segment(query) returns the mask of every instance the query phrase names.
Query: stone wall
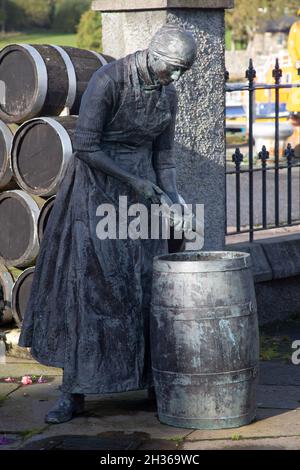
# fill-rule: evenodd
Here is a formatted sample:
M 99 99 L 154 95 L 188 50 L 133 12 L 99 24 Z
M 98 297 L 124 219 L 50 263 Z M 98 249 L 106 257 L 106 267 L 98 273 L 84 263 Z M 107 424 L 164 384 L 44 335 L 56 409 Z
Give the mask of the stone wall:
M 249 243 L 241 243 L 226 245 L 227 250 L 247 252 L 251 254 L 257 301 L 259 323 L 262 324 L 270 323 L 276 320 L 284 320 L 289 318 L 294 315 L 300 315 L 300 235 L 297 234 L 280 237 L 265 239 Z

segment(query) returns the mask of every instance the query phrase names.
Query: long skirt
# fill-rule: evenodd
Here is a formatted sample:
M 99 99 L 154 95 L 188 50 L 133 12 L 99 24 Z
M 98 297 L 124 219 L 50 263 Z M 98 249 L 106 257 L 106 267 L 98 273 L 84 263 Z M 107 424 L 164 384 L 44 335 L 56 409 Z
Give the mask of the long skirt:
M 71 393 L 108 393 L 140 389 L 153 386 L 149 334 L 149 321 L 151 297 L 152 263 L 154 256 L 167 253 L 168 248 L 166 239 L 99 238 L 100 207 L 104 204 L 112 205 L 116 211 L 116 234 L 120 225 L 119 196 L 127 196 L 128 205 L 135 203 L 150 204 L 144 200 L 125 183 L 92 168 L 73 154 L 55 201 L 41 245 L 30 295 L 25 314 L 19 345 L 31 348 L 32 356 L 42 364 L 64 368 L 62 390 Z M 108 144 L 105 152 L 121 166 L 132 174 L 157 182 L 152 163 L 152 152 L 150 148 L 141 148 L 130 150 L 120 144 Z

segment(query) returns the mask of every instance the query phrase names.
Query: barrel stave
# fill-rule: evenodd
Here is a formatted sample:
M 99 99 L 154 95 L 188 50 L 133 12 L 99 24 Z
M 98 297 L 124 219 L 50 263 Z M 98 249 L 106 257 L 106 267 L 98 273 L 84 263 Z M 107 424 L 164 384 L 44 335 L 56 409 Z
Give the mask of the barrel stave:
M 34 45 L 35 49 L 40 53 L 47 68 L 48 82 L 46 98 L 41 113 L 38 115 L 55 116 L 60 114 L 64 108 L 68 91 L 68 77 L 65 64 L 60 54 L 51 45 Z
M 86 89 L 88 83 L 92 76 L 95 71 L 99 69 L 102 65 L 100 61 L 93 52 L 81 49 L 66 46 L 62 48 L 68 53 L 75 69 L 77 81 L 77 90 L 75 102 L 70 111 L 72 115 L 78 115 L 82 96 Z

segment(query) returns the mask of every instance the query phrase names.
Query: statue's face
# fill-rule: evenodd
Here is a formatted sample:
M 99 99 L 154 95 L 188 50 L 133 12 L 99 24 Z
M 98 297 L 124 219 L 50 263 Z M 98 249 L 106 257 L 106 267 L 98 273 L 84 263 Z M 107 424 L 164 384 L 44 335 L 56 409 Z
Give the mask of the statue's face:
M 179 80 L 181 76 L 185 73 L 186 69 L 179 66 L 170 64 L 171 63 L 166 62 L 162 59 L 157 57 L 150 54 L 149 60 L 151 68 L 156 80 L 162 85 L 165 86 L 171 83 Z

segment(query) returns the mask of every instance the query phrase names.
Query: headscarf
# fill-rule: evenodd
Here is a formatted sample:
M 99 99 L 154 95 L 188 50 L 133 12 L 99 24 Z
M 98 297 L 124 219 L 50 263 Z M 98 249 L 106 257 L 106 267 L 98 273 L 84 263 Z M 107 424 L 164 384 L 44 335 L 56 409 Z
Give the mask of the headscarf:
M 197 52 L 197 47 L 196 42 L 191 32 L 175 25 L 168 24 L 159 29 L 152 39 L 149 45 L 148 50 L 165 61 L 173 65 L 188 69 L 190 68 L 195 60 Z

